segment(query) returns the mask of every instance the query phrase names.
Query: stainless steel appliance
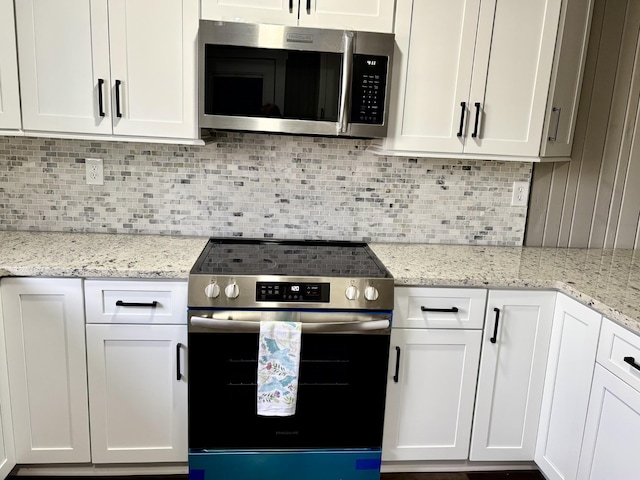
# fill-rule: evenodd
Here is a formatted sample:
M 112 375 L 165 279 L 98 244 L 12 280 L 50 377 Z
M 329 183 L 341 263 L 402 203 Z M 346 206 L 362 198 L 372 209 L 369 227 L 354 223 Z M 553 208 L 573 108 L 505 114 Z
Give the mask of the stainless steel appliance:
M 379 480 L 390 329 L 393 304 L 393 278 L 365 244 L 344 242 L 211 239 L 192 269 L 189 280 L 189 458 L 190 480 L 273 480 L 285 478 L 303 478 L 307 480 Z M 303 324 L 296 414 L 288 417 L 266 417 L 257 415 L 257 364 L 259 325 L 261 320 L 294 320 Z
M 324 135 L 331 136 L 384 137 L 387 131 L 390 77 L 394 47 L 394 34 L 332 30 L 200 20 L 199 32 L 199 115 L 201 128 Z

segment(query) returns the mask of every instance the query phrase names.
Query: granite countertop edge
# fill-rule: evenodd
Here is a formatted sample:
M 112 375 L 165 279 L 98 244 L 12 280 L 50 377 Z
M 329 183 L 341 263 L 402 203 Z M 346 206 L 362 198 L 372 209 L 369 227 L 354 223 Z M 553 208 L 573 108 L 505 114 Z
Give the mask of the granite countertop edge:
M 634 251 L 571 249 L 537 249 L 533 247 L 484 247 L 398 243 L 394 244 L 370 244 L 373 251 L 389 270 L 397 286 L 454 287 L 500 289 L 542 289 L 559 291 L 590 307 L 606 317 L 640 335 L 640 267 Z M 0 231 L 0 277 L 54 277 L 187 280 L 192 267 L 210 237 L 116 234 Z

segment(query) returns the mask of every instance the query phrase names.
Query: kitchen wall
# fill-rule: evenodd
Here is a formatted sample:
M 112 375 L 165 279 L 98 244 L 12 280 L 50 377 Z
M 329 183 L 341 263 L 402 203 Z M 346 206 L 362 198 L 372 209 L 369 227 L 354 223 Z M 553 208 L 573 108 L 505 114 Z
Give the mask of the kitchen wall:
M 638 248 L 640 241 L 640 190 L 637 186 L 640 182 L 640 132 L 638 128 L 640 117 L 640 3 L 636 0 L 595 0 L 594 12 L 571 162 L 535 165 L 534 170 L 525 243 L 530 246 L 616 248 Z
M 343 239 L 382 242 L 413 242 L 492 245 L 522 245 L 527 208 L 510 206 L 513 181 L 530 181 L 531 163 L 515 162 L 444 160 L 376 156 L 366 151 L 367 140 L 228 133 L 216 133 L 213 142 L 203 147 L 119 142 L 106 142 L 0 136 L 0 229 L 185 235 Z M 84 160 L 89 156 L 104 159 L 105 186 L 86 186 Z

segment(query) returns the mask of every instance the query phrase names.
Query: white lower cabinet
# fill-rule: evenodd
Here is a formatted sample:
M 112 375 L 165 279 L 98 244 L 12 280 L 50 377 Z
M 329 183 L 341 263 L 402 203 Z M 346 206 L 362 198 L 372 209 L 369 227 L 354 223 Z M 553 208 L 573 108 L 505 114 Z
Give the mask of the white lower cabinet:
M 187 402 L 186 359 L 187 325 L 145 325 L 91 324 L 86 326 L 91 430 L 92 459 L 94 463 L 181 462 L 187 462 Z
M 533 461 L 549 345 L 556 292 L 513 290 L 490 290 L 487 303 L 484 334 L 476 400 L 470 458 L 475 461 Z
M 383 446 L 383 461 L 407 460 L 423 460 L 466 459 L 468 454 L 482 330 L 393 329 L 391 340 L 391 347 Z
M 556 303 L 544 391 L 535 456 L 535 461 L 539 468 L 549 480 L 576 480 L 580 451 L 585 424 L 600 330 L 601 315 L 576 301 L 562 294 L 558 294 Z
M 6 347 L 17 462 L 26 464 L 71 463 L 91 461 L 90 450 L 83 292 L 81 279 L 16 278 L 4 278 L 1 282 L 6 341 Z
M 13 434 L 13 430 L 9 389 L 8 373 L 6 361 L 6 347 L 2 309 L 2 301 L 0 296 L 0 479 L 6 478 L 16 464 Z
M 383 461 L 464 460 L 468 457 L 482 330 L 482 321 L 486 297 L 486 289 L 453 289 L 422 287 L 398 287 L 395 294 L 396 300 L 391 342 L 383 446 Z M 441 328 L 428 328 L 436 325 Z
M 596 364 L 583 443 L 577 478 L 581 480 L 624 480 L 638 478 L 640 470 L 640 455 L 638 455 L 638 440 L 640 436 L 640 391 L 636 390 L 601 366 Z

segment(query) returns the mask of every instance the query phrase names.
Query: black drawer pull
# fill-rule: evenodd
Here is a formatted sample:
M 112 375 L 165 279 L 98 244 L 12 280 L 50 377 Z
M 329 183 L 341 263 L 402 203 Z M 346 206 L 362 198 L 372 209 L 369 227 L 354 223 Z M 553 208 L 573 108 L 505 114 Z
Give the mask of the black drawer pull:
M 466 102 L 461 102 L 460 107 L 461 105 L 461 114 L 459 130 L 457 134 L 458 137 L 462 137 L 463 134 L 464 120 L 466 108 Z
M 460 310 L 456 307 L 446 308 L 431 308 L 423 306 L 421 306 L 421 311 L 424 312 L 429 312 L 450 313 L 455 313 L 459 311 Z
M 399 346 L 395 346 L 396 352 L 396 359 L 395 374 L 393 378 L 394 382 L 398 383 L 399 379 L 399 375 L 400 361 L 401 350 Z
M 624 357 L 624 362 L 628 363 L 630 365 L 637 370 L 640 370 L 640 366 L 639 364 L 635 362 L 635 358 L 633 357 Z
M 293 13 L 293 0 L 290 0 L 289 3 L 289 12 L 292 13 Z
M 125 302 L 121 300 L 117 300 L 119 301 L 116 301 L 116 306 L 121 307 L 144 307 L 155 308 L 159 305 L 157 301 L 153 301 L 148 303 L 130 302 Z
M 306 11 L 307 9 L 307 14 L 311 14 L 311 0 L 307 0 Z
M 478 102 L 474 103 L 476 110 L 474 129 L 474 130 L 471 136 L 474 138 L 478 137 L 478 128 L 479 124 L 480 110 L 481 104 Z
M 498 308 L 494 308 L 495 316 L 494 330 L 493 335 L 490 339 L 490 342 L 495 344 L 497 342 L 498 324 L 499 326 L 500 309 Z
M 116 116 L 119 118 L 123 117 L 122 116 L 121 108 L 120 93 L 120 89 L 122 82 L 119 80 L 115 80 L 115 86 L 116 108 Z
M 99 116 L 104 117 L 105 115 L 104 107 L 103 94 L 104 79 L 99 78 L 98 81 L 98 94 L 99 112 Z
M 176 380 L 179 381 L 183 378 L 183 376 L 181 372 L 180 351 L 181 349 L 184 345 L 180 343 L 177 343 L 176 348 L 177 369 L 177 376 Z

